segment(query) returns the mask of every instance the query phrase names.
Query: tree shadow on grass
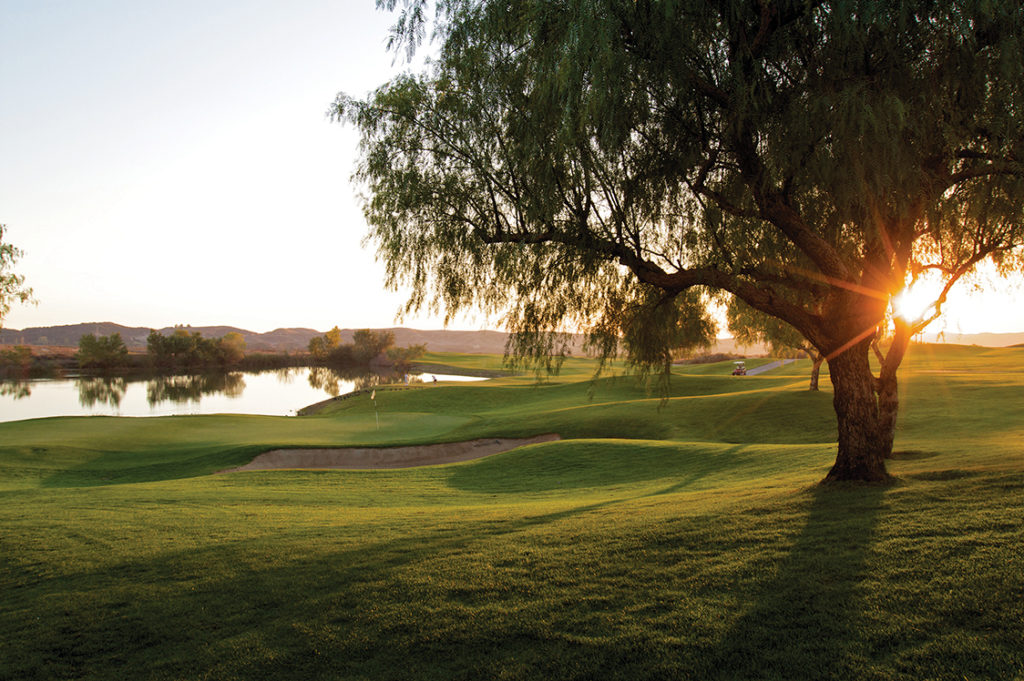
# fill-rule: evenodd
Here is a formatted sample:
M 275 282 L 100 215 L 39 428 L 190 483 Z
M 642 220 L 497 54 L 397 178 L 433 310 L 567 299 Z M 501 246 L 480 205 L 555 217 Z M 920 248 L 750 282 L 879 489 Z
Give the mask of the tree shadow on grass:
M 865 664 L 870 656 L 869 643 L 858 633 L 865 606 L 865 578 L 869 576 L 868 561 L 886 488 L 882 486 L 854 486 L 846 487 L 818 487 L 811 491 L 810 507 L 805 524 L 787 554 L 758 587 L 752 602 L 708 655 L 705 678 L 738 681 L 746 679 L 809 680 L 863 678 Z
M 884 489 L 853 488 L 810 491 L 803 527 L 778 561 L 749 587 L 745 610 L 717 640 L 680 634 L 680 626 L 700 612 L 675 614 L 681 607 L 669 595 L 687 590 L 660 591 L 658 580 L 671 572 L 648 571 L 637 550 L 651 551 L 651 561 L 671 564 L 680 553 L 698 549 L 730 551 L 737 547 L 735 538 L 715 542 L 716 522 L 708 518 L 687 519 L 632 548 L 615 537 L 566 550 L 588 514 L 623 502 L 610 500 L 542 512 L 412 524 L 390 531 L 384 526 L 367 529 L 367 540 L 350 531 L 334 535 L 329 525 L 301 530 L 268 526 L 258 536 L 237 541 L 208 540 L 197 548 L 134 558 L 98 569 L 11 579 L 9 626 L 7 667 L 0 663 L 0 677 L 23 678 L 372 678 L 376 679 L 575 678 L 638 679 L 642 678 L 795 679 L 856 678 L 862 584 Z M 740 568 L 731 568 L 709 596 L 722 600 Z M 663 639 L 655 622 L 662 613 L 673 630 Z M 568 532 L 542 530 L 563 520 L 574 524 Z
M 478 544 L 494 539 L 516 545 L 520 533 L 622 502 L 606 501 L 508 520 L 490 519 L 468 522 L 449 528 L 435 526 L 380 542 L 347 541 L 351 548 L 332 548 L 326 535 L 315 554 L 290 553 L 280 545 L 319 546 L 307 537 L 270 536 L 231 542 L 212 542 L 193 551 L 177 551 L 114 563 L 101 569 L 34 578 L 14 565 L 8 574 L 10 614 L 0 617 L 0 631 L 10 631 L 6 660 L 0 661 L 0 678 L 171 678 L 270 679 L 315 678 L 433 679 L 478 678 L 485 670 L 520 666 L 527 670 L 545 664 L 548 645 L 515 622 L 519 593 L 498 581 L 462 581 L 444 564 L 472 559 Z M 509 570 L 528 575 L 533 568 L 529 549 L 505 553 Z M 496 608 L 493 618 L 470 622 L 459 601 Z

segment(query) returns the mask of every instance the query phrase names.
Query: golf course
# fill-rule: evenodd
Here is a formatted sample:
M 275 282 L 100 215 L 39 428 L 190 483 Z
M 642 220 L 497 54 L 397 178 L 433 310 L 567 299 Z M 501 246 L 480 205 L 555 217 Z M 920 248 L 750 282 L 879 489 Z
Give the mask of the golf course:
M 667 399 L 617 368 L 593 381 L 594 362 L 569 358 L 557 377 L 507 376 L 480 383 L 388 387 L 321 406 L 313 416 L 283 417 L 226 415 L 148 418 L 84 417 L 0 423 L 0 679 L 658 679 L 1024 679 L 1024 488 L 1023 349 L 914 345 L 901 376 L 901 412 L 890 485 L 819 485 L 835 456 L 835 420 L 827 376 L 819 394 L 807 391 L 807 360 L 754 376 L 730 377 L 731 363 L 676 366 Z M 264 470 L 217 474 L 273 449 L 408 446 L 545 435 L 562 437 L 461 463 L 382 470 Z M 466 369 L 499 369 L 501 357 L 431 354 L 428 361 Z

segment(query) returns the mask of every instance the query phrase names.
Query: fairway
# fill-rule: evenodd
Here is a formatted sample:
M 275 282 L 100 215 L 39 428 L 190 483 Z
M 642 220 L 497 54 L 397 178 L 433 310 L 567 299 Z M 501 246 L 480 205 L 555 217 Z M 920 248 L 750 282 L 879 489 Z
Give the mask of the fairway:
M 229 415 L 151 418 L 58 418 L 0 424 L 0 679 L 923 679 L 1023 679 L 1024 667 L 1024 349 L 913 345 L 901 373 L 901 408 L 890 485 L 818 486 L 835 458 L 835 418 L 827 375 L 818 394 L 807 392 L 808 360 L 754 376 L 731 377 L 731 364 L 677 366 L 666 398 L 616 368 L 594 381 L 591 360 L 569 359 L 557 377 L 503 376 L 481 383 L 377 388 L 375 403 L 366 395 L 328 402 L 314 415 L 289 418 Z M 267 470 L 215 475 L 273 449 L 423 445 L 551 434 L 563 437 L 462 463 L 388 470 Z M 502 368 L 500 356 L 429 354 L 433 364 L 482 370 Z

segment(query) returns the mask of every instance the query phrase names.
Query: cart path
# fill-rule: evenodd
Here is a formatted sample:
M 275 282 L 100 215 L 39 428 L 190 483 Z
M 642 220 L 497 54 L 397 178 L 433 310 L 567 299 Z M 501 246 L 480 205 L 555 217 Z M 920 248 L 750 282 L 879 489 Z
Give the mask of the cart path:
M 417 467 L 467 461 L 511 450 L 522 446 L 559 440 L 560 436 L 552 433 L 528 438 L 487 438 L 461 442 L 394 447 L 381 447 L 298 449 L 282 449 L 272 450 L 259 455 L 246 465 L 216 472 L 223 473 L 258 470 L 305 469 L 383 469 Z
M 756 375 L 795 362 L 795 359 L 782 359 L 754 368 L 748 369 L 746 375 Z

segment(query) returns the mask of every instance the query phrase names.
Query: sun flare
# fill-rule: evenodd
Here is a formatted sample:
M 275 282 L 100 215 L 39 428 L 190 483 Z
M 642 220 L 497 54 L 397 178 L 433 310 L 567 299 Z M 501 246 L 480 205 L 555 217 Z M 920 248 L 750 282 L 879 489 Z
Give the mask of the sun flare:
M 941 290 L 941 285 L 937 282 L 920 280 L 906 287 L 892 298 L 892 306 L 894 315 L 908 322 L 916 322 L 926 317 L 932 312 L 934 304 Z

